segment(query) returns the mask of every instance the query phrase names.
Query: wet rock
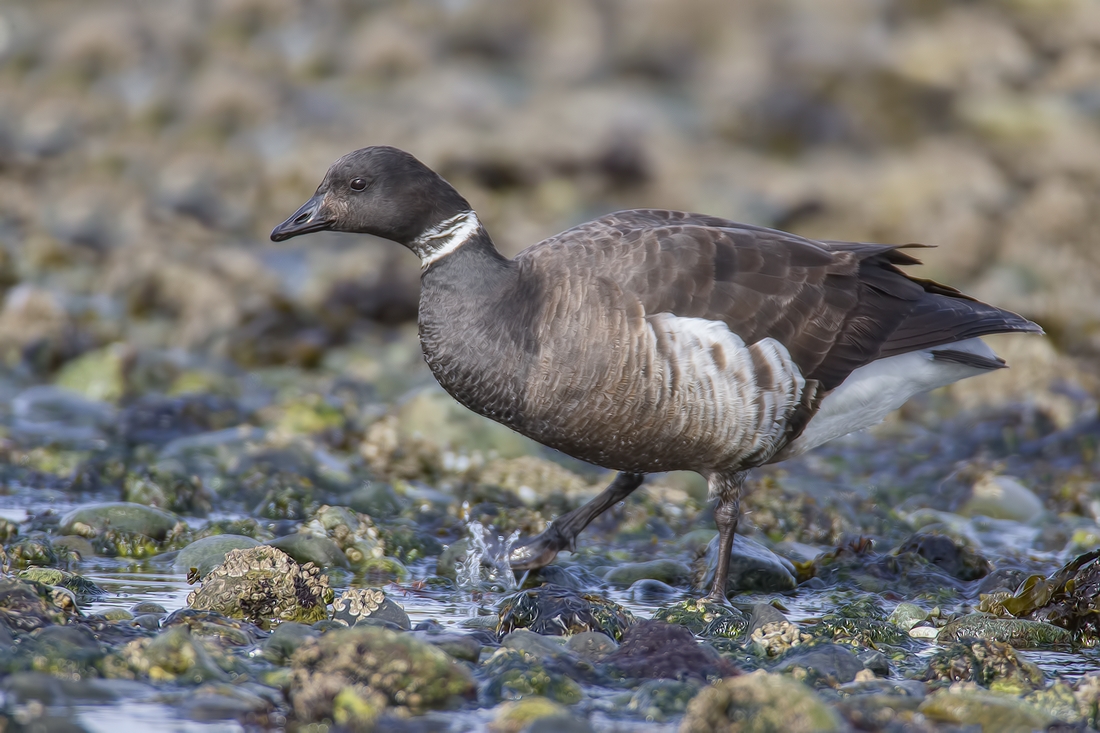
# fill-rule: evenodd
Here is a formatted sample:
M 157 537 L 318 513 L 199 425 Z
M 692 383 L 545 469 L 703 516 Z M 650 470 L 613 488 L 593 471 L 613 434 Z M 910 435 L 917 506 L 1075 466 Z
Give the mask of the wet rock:
M 167 470 L 155 468 L 146 471 L 128 474 L 123 481 L 122 499 L 125 501 L 201 517 L 206 516 L 212 508 L 212 497 L 198 476 L 175 474 Z
M 26 664 L 25 668 L 72 680 L 78 680 L 99 677 L 98 664 L 107 651 L 95 638 L 91 631 L 80 627 L 55 625 L 38 629 L 19 651 L 16 657 L 22 657 Z
M 502 647 L 494 652 L 484 664 L 481 671 L 488 681 L 478 692 L 483 703 L 490 704 L 505 700 L 512 700 L 534 696 L 546 697 L 563 704 L 574 704 L 583 697 L 582 688 L 572 679 L 562 672 L 542 662 L 534 655 L 522 650 Z
M 107 593 L 93 582 L 79 575 L 55 569 L 37 568 L 31 568 L 20 573 L 19 577 L 48 585 L 63 587 L 73 592 L 79 604 L 85 604 L 104 597 Z
M 449 707 L 456 701 L 474 694 L 476 686 L 470 673 L 440 650 L 410 635 L 368 626 L 330 631 L 315 639 L 307 640 L 292 657 L 293 682 L 290 688 L 289 699 L 297 719 L 304 723 L 328 720 L 352 727 L 368 727 L 387 708 L 414 712 Z
M 797 585 L 793 565 L 757 542 L 741 535 L 736 535 L 731 554 L 729 577 L 726 591 L 727 595 L 745 591 L 773 593 L 793 590 Z M 705 555 L 696 563 L 695 584 L 698 589 L 709 589 L 716 571 L 718 555 L 718 540 L 717 535 L 707 546 Z
M 550 565 L 527 572 L 521 589 L 536 588 L 542 585 L 553 585 L 574 590 L 581 591 L 600 585 L 599 578 L 578 567 L 568 568 L 556 565 Z
M 247 621 L 237 619 L 212 611 L 181 608 L 163 618 L 161 624 L 163 628 L 185 627 L 196 637 L 213 641 L 220 647 L 245 647 L 253 645 L 264 634 L 259 627 Z
M 306 640 L 318 637 L 319 632 L 307 625 L 294 622 L 286 622 L 278 626 L 264 642 L 262 646 L 264 658 L 273 664 L 286 666 L 294 653 Z
M 882 645 L 905 646 L 909 640 L 907 633 L 889 621 L 880 601 L 875 596 L 865 595 L 841 606 L 830 612 L 823 615 L 820 621 L 806 630 L 811 636 L 836 640 L 864 647 L 876 648 Z
M 411 630 L 410 618 L 401 606 L 387 597 L 383 590 L 376 588 L 353 588 L 347 590 L 333 601 L 333 619 L 349 626 L 372 624 L 394 624 L 401 630 Z
M 250 621 L 264 628 L 283 621 L 310 623 L 327 617 L 326 604 L 332 601 L 333 593 L 328 584 L 328 580 L 313 564 L 299 565 L 284 553 L 274 548 L 261 546 L 256 548 L 229 551 L 223 564 L 218 566 L 202 580 L 202 587 L 188 595 L 188 605 L 195 609 L 216 611 L 225 615 Z
M 894 624 L 903 631 L 907 632 L 913 627 L 927 619 L 928 615 L 927 611 L 912 603 L 902 602 L 891 613 L 888 619 L 890 623 Z
M 753 673 L 724 680 L 703 690 L 689 705 L 680 729 L 681 733 L 824 733 L 843 730 L 842 724 L 835 711 L 818 698 L 809 687 L 783 676 L 758 671 Z
M 44 567 L 49 568 L 59 564 L 59 558 L 48 536 L 39 532 L 32 535 L 20 537 L 9 543 L 5 548 L 9 565 L 15 568 Z
M 794 679 L 815 686 L 835 687 L 855 680 L 857 675 L 865 669 L 864 665 L 854 653 L 847 647 L 831 643 L 822 643 L 809 646 L 795 647 L 781 657 L 771 671 L 790 674 Z
M 1004 642 L 1016 648 L 1029 649 L 1040 648 L 1062 644 L 1069 644 L 1072 640 L 1072 634 L 1067 630 L 1048 623 L 1010 618 L 1002 618 L 984 613 L 972 613 L 949 622 L 941 629 L 937 638 L 941 643 L 976 638 Z
M 538 634 L 551 635 L 566 635 L 589 631 L 601 631 L 616 639 L 621 639 L 624 631 L 637 621 L 631 612 L 616 604 L 595 594 L 587 594 L 555 586 L 544 586 L 519 592 L 502 600 L 499 606 L 500 619 L 497 630 L 499 636 L 503 636 L 517 629 L 526 628 Z
M 1046 714 L 1049 718 L 1068 724 L 1067 727 L 1075 727 L 1084 719 L 1073 690 L 1067 683 L 1059 680 L 1047 688 L 1037 690 L 1025 696 L 1024 701 L 1032 707 Z
M 73 562 L 78 562 L 84 559 L 93 558 L 96 554 L 95 550 L 91 543 L 85 538 L 75 535 L 69 535 L 67 536 L 55 536 L 50 538 L 50 542 L 58 556 L 68 558 Z
M 1019 695 L 1043 687 L 1044 675 L 1036 665 L 1019 657 L 1013 647 L 1003 642 L 982 640 L 971 641 L 952 644 L 934 653 L 921 679 L 927 681 L 972 682 L 995 691 Z
M 565 717 L 569 716 L 568 708 L 547 698 L 536 696 L 530 696 L 520 700 L 503 703 L 496 708 L 490 728 L 494 733 L 519 733 L 527 729 L 533 723 L 539 720 Z
M 266 544 L 284 552 L 300 564 L 310 563 L 320 568 L 345 568 L 349 567 L 348 559 L 340 548 L 335 542 L 324 536 L 318 536 L 304 532 L 296 532 L 268 541 Z
M 444 545 L 427 531 L 407 520 L 401 520 L 384 527 L 379 528 L 380 537 L 384 544 L 386 553 L 390 556 L 406 564 L 412 563 L 426 558 L 440 556 L 444 551 Z
M 811 638 L 808 634 L 804 634 L 777 609 L 768 604 L 754 604 L 747 626 L 747 633 L 752 649 L 757 656 L 776 657 L 787 651 L 792 647 L 808 642 Z
M 963 516 L 971 517 L 980 515 L 996 519 L 1004 519 L 1026 523 L 1034 522 L 1042 516 L 1044 511 L 1043 502 L 1030 490 L 1014 477 L 985 474 L 972 486 L 971 495 L 957 512 Z
M 623 637 L 619 647 L 603 659 L 603 663 L 618 677 L 645 679 L 664 679 L 705 681 L 709 678 L 723 677 L 738 674 L 738 669 L 711 649 L 709 653 L 697 643 L 692 633 L 682 626 L 653 620 L 639 622 L 630 628 Z
M 128 362 L 133 359 L 133 353 L 123 344 L 113 344 L 104 348 L 88 352 L 66 363 L 57 376 L 56 383 L 58 387 L 69 390 L 91 400 L 104 402 L 117 403 L 126 392 L 126 383 L 125 374 Z
M 627 598 L 636 602 L 648 603 L 666 600 L 679 594 L 680 591 L 667 584 L 657 580 L 649 579 L 641 579 L 632 584 L 627 590 Z
M 185 527 L 174 514 L 143 505 L 123 502 L 114 502 L 82 506 L 61 517 L 60 534 L 73 534 L 89 539 L 97 551 L 107 556 L 146 557 L 156 554 L 164 544 L 184 531 Z
M 566 645 L 568 649 L 582 659 L 592 662 L 602 661 L 608 655 L 618 648 L 618 642 L 602 632 L 586 631 L 569 637 Z
M 60 595 L 58 590 L 39 583 L 8 577 L 0 577 L 0 625 L 6 626 L 9 630 L 26 632 L 54 624 L 64 624 L 78 614 L 75 603 L 71 603 L 71 596 Z M 61 592 L 66 594 L 70 592 L 61 588 Z
M 687 627 L 692 633 L 702 635 L 710 624 L 719 623 L 725 626 L 739 625 L 743 628 L 747 623 L 746 618 L 737 610 L 729 606 L 710 602 L 700 599 L 688 599 L 657 610 L 654 615 L 654 620 L 658 620 Z
M 414 635 L 418 638 L 437 647 L 455 659 L 476 664 L 479 660 L 482 647 L 482 643 L 474 635 L 453 633 L 441 630 L 430 630 L 428 631 L 415 631 Z
M 53 435 L 57 439 L 77 442 L 102 437 L 102 432 L 111 426 L 116 416 L 115 407 L 102 402 L 87 399 L 71 391 L 51 386 L 35 386 L 21 392 L 12 399 L 12 411 L 16 420 L 15 427 L 18 433 L 30 436 L 39 435 Z
M 407 508 L 408 502 L 399 496 L 391 484 L 371 481 L 347 496 L 348 507 L 373 519 L 389 519 L 397 516 Z
M 679 716 L 685 713 L 690 702 L 702 688 L 701 683 L 694 681 L 680 681 L 664 679 L 656 679 L 643 682 L 633 694 L 627 707 L 633 713 L 647 720 L 663 721 L 672 716 Z
M 669 585 L 685 585 L 691 580 L 691 570 L 684 564 L 674 560 L 659 560 L 637 563 L 626 563 L 615 568 L 605 575 L 605 580 L 612 585 L 622 588 L 630 586 L 642 579 L 653 579 Z
M 273 715 L 279 700 L 274 690 L 267 689 L 257 685 L 207 682 L 189 694 L 176 697 L 168 696 L 166 702 L 172 702 L 183 713 L 195 720 L 233 720 L 242 725 L 252 725 L 263 728 L 273 727 Z
M 331 539 L 345 555 L 352 567 L 366 566 L 373 560 L 383 558 L 385 546 L 376 527 L 368 515 L 357 513 L 345 507 L 324 505 L 320 507 L 304 528 L 305 532 Z
M 220 534 L 199 539 L 189 544 L 180 551 L 173 564 L 173 569 L 177 572 L 187 573 L 191 568 L 196 568 L 201 579 L 217 566 L 223 563 L 226 555 L 230 550 L 255 547 L 260 544 L 257 540 L 245 536 L 230 534 Z
M 135 640 L 130 642 L 104 663 L 104 676 L 119 679 L 131 679 L 144 678 L 159 682 L 172 681 L 183 684 L 199 684 L 209 681 L 226 681 L 230 678 L 223 666 L 230 666 L 229 660 L 223 656 L 217 648 L 204 643 L 200 638 L 193 636 L 187 627 L 177 626 L 163 631 L 155 637 Z
M 967 581 L 976 580 L 987 575 L 992 569 L 990 562 L 968 546 L 962 545 L 943 535 L 918 533 L 903 542 L 896 551 L 898 555 L 909 552 L 917 554 L 959 580 Z
M 1038 729 L 1045 729 L 1053 720 L 1041 711 L 1016 698 L 979 689 L 940 690 L 922 702 L 919 708 L 920 713 L 933 721 L 950 724 L 979 726 L 982 731 L 997 731 L 1001 733 L 1029 733 Z
M 468 539 L 459 539 L 446 547 L 439 556 L 437 560 L 436 573 L 441 577 L 454 581 L 457 576 L 457 569 L 461 564 L 465 562 L 469 543 Z

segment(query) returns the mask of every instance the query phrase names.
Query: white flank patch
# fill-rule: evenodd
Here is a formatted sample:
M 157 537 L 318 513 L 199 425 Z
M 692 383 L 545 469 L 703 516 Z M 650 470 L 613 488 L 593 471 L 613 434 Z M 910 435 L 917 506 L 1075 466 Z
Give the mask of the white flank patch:
M 706 440 L 723 446 L 731 462 L 753 457 L 763 460 L 770 458 L 782 438 L 790 413 L 799 405 L 805 381 L 785 347 L 774 339 L 767 338 L 749 346 L 723 323 L 700 318 L 678 317 L 661 313 L 648 319 L 653 329 L 667 339 L 667 357 L 675 362 L 680 373 L 679 393 L 658 396 L 654 401 L 668 409 L 667 419 L 671 423 L 683 423 L 675 430 L 682 435 L 707 435 Z M 756 371 L 753 355 L 768 365 L 770 374 L 760 375 Z M 761 384 L 762 375 L 768 379 Z
M 843 383 L 825 397 L 819 410 L 799 437 L 776 456 L 777 461 L 793 457 L 838 437 L 878 424 L 890 413 L 918 394 L 984 373 L 988 370 L 956 363 L 935 360 L 931 354 L 932 348 L 879 359 L 853 371 Z M 996 354 L 979 337 L 938 347 L 934 349 L 966 352 L 994 359 Z
M 412 250 L 421 257 L 422 269 L 450 254 L 469 241 L 480 228 L 481 224 L 475 212 L 467 211 L 447 219 L 423 233 L 412 242 Z

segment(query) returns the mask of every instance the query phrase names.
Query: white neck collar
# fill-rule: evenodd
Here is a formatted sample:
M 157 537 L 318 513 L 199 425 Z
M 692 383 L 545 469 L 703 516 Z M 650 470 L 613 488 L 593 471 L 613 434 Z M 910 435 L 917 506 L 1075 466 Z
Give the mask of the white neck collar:
M 432 227 L 413 240 L 410 247 L 421 259 L 422 269 L 450 254 L 472 239 L 482 226 L 474 211 L 465 211 L 447 219 Z

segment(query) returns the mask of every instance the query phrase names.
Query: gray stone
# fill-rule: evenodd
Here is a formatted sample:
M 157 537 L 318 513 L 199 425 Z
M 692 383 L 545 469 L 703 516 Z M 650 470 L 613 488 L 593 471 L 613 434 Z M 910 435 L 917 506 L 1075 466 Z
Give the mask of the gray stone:
M 326 537 L 300 532 L 296 532 L 267 542 L 266 544 L 284 552 L 300 564 L 313 563 L 318 567 L 327 568 L 336 567 L 345 568 L 350 567 L 347 558 L 337 544 L 332 540 Z
M 793 590 L 797 586 L 794 565 L 759 543 L 740 535 L 736 535 L 731 554 L 729 577 L 726 590 L 727 594 L 745 591 L 751 591 L 771 593 Z M 718 554 L 718 538 L 716 535 L 707 546 L 706 554 L 703 559 L 704 569 L 699 579 L 699 587 L 708 589 L 713 581 L 717 566 Z
M 690 582 L 691 572 L 687 565 L 678 561 L 669 559 L 659 559 L 646 562 L 628 563 L 616 567 L 605 576 L 605 580 L 612 585 L 622 588 L 629 587 L 639 580 L 644 579 L 654 579 L 670 585 L 682 585 Z
M 609 636 L 601 632 L 587 631 L 574 635 L 569 638 L 566 645 L 570 651 L 583 659 L 593 662 L 599 661 L 618 648 L 619 644 Z
M 59 529 L 60 534 L 74 534 L 84 536 L 94 535 L 107 530 L 129 532 L 143 535 L 159 542 L 164 540 L 168 534 L 179 522 L 179 518 L 173 513 L 139 504 L 124 502 L 109 502 L 81 506 L 61 517 Z
M 234 549 L 244 549 L 254 547 L 260 544 L 257 540 L 241 535 L 224 534 L 206 537 L 191 543 L 181 550 L 174 561 L 173 568 L 176 572 L 186 573 L 192 568 L 196 568 L 201 578 L 215 567 L 223 562 L 227 552 Z
M 788 673 L 800 671 L 795 677 L 807 683 L 815 685 L 820 684 L 831 687 L 853 681 L 858 673 L 866 667 L 849 648 L 835 643 L 825 643 L 812 646 L 796 646 L 782 658 L 770 671 Z

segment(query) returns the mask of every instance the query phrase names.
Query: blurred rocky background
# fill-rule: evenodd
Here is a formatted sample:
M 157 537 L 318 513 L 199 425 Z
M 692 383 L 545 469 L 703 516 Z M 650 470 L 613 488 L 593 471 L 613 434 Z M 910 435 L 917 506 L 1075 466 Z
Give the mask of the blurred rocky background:
M 1100 5 L 1093 0 L 853 0 L 824 4 L 810 0 L 565 0 L 513 3 L 472 0 L 409 1 L 182 0 L 170 3 L 41 1 L 0 7 L 0 357 L 7 368 L 45 379 L 80 354 L 118 342 L 132 350 L 177 349 L 250 367 L 287 364 L 312 367 L 358 335 L 415 321 L 417 264 L 412 255 L 388 243 L 335 235 L 270 244 L 267 232 L 308 197 L 331 161 L 348 150 L 380 142 L 408 149 L 445 175 L 472 201 L 503 250 L 511 254 L 572 224 L 617 208 L 651 206 L 701 211 L 823 238 L 935 244 L 922 275 L 939 278 L 1040 321 L 1058 353 L 1094 357 L 1100 353 L 1100 82 Z

